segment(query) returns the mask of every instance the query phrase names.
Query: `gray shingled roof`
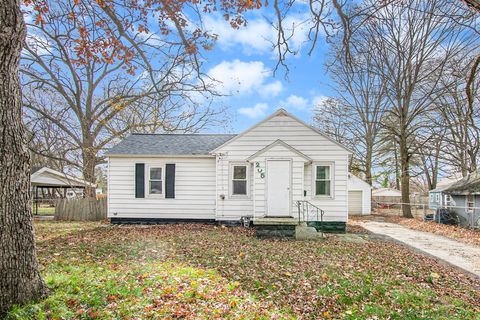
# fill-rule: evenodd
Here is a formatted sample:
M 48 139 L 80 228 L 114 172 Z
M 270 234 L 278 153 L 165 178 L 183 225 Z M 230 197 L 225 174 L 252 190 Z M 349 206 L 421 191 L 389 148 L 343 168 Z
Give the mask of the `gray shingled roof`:
M 112 155 L 207 155 L 216 148 L 234 137 L 234 134 L 132 134 L 113 147 L 107 152 L 107 156 Z
M 456 182 L 449 184 L 447 188 L 443 189 L 443 192 L 450 194 L 456 195 L 463 194 L 476 194 L 480 193 L 480 171 L 476 171 Z

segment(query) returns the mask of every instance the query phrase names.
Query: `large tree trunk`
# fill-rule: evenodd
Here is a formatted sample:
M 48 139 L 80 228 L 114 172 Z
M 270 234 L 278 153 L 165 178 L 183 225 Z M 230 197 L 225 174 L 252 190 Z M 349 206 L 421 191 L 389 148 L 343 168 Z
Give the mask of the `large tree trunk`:
M 89 147 L 84 147 L 82 151 L 83 155 L 82 157 L 83 163 L 82 171 L 83 177 L 86 181 L 95 184 L 96 182 L 95 172 L 96 160 L 96 151 L 93 146 L 87 146 Z M 96 196 L 95 187 L 85 187 L 85 197 L 92 198 Z
M 367 143 L 366 153 L 365 162 L 365 179 L 368 184 L 372 185 L 372 164 L 373 152 L 372 147 L 370 143 Z
M 402 213 L 405 218 L 414 218 L 411 211 L 410 200 L 410 179 L 409 170 L 410 162 L 407 145 L 407 143 L 404 133 L 400 138 L 400 142 L 399 146 L 400 152 L 400 172 L 402 203 Z
M 33 232 L 30 191 L 30 178 L 29 155 L 26 143 L 26 136 L 21 117 L 21 96 L 18 73 L 20 54 L 26 30 L 19 4 L 16 0 L 2 0 L 0 7 L 0 161 L 0 308 L 0 318 L 6 313 L 13 304 L 22 304 L 39 298 L 46 294 L 46 287 L 39 273 Z
M 394 141 L 394 151 L 395 169 L 395 187 L 398 191 L 400 188 L 400 174 L 399 169 L 398 150 L 397 145 Z

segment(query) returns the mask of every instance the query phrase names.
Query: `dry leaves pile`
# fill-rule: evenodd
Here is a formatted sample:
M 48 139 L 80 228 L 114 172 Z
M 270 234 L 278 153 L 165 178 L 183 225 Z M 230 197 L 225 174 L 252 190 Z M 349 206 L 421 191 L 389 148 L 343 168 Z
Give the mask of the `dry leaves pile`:
M 138 319 L 161 318 L 211 319 L 215 318 L 246 319 L 298 318 L 303 319 L 333 318 L 338 319 L 474 319 L 480 311 L 480 282 L 396 244 L 376 240 L 361 244 L 341 241 L 333 236 L 323 242 L 264 240 L 255 239 L 253 229 L 192 225 L 142 226 L 101 226 L 92 229 L 92 225 L 86 225 L 86 230 L 71 228 L 66 234 L 62 224 L 44 223 L 37 227 L 39 256 L 43 274 L 53 294 L 43 302 L 13 309 L 10 317 L 18 319 L 38 318 L 57 319 Z

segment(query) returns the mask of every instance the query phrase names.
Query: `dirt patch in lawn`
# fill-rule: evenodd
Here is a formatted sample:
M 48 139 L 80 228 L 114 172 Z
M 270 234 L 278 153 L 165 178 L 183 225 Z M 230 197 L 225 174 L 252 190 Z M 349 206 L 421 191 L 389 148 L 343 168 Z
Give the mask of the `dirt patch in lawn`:
M 9 317 L 16 319 L 66 318 L 71 319 L 131 319 L 166 318 L 209 319 L 213 318 L 248 319 L 296 318 L 309 319 L 327 318 L 344 319 L 386 318 L 397 319 L 474 319 L 479 312 L 480 282 L 394 243 L 375 240 L 364 243 L 346 242 L 331 236 L 324 241 L 260 240 L 255 238 L 253 229 L 192 225 L 177 225 L 138 227 L 109 226 L 92 228 L 88 224 L 86 230 L 71 229 L 66 233 L 58 230 L 62 225 L 44 222 L 40 229 L 37 225 L 38 247 L 41 270 L 53 294 L 39 303 L 14 308 Z M 57 233 L 57 237 L 46 237 L 49 232 Z

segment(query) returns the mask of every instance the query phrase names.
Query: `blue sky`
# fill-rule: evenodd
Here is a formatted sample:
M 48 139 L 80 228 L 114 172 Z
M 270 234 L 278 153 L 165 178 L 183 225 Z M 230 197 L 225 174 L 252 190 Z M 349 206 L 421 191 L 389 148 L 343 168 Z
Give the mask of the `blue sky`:
M 229 123 L 226 127 L 228 132 L 240 132 L 255 124 L 279 108 L 282 107 L 310 124 L 312 117 L 312 110 L 316 104 L 327 96 L 333 95 L 331 87 L 332 83 L 325 71 L 324 64 L 328 49 L 325 39 L 319 39 L 315 50 L 311 56 L 308 55 L 309 44 L 307 36 L 311 20 L 307 6 L 300 2 L 289 11 L 288 17 L 284 22 L 284 28 L 287 34 L 292 31 L 292 26 L 295 25 L 295 31 L 289 42 L 291 49 L 299 51 L 297 55 L 288 57 L 287 62 L 290 70 L 286 79 L 284 70 L 281 66 L 274 78 L 273 70 L 277 62 L 277 57 L 271 46 L 277 35 L 276 31 L 270 22 L 275 19 L 272 6 L 253 11 L 247 14 L 247 25 L 235 31 L 221 15 L 207 15 L 202 18 L 203 26 L 210 33 L 219 35 L 213 50 L 201 52 L 205 60 L 202 70 L 218 81 L 217 90 L 227 96 L 215 101 L 219 106 L 227 107 Z M 211 132 L 225 132 L 225 127 L 209 128 Z M 33 16 L 27 13 L 26 18 L 28 22 L 32 22 Z M 35 35 L 36 42 L 42 37 Z M 153 18 L 152 23 L 156 23 Z
M 299 49 L 299 55 L 288 57 L 289 73 L 285 80 L 285 69 L 280 69 L 274 78 L 272 71 L 277 61 L 270 42 L 276 37 L 276 32 L 267 19 L 271 14 L 268 8 L 253 13 L 248 16 L 248 25 L 238 30 L 233 30 L 221 17 L 209 16 L 205 18 L 204 23 L 208 31 L 218 35 L 217 43 L 212 51 L 204 53 L 206 60 L 205 69 L 209 75 L 223 83 L 217 87 L 220 92 L 231 95 L 222 99 L 218 103 L 229 107 L 231 120 L 231 131 L 240 132 L 253 125 L 279 108 L 282 107 L 309 123 L 311 122 L 313 106 L 332 93 L 331 82 L 324 68 L 325 57 L 328 52 L 328 46 L 322 38 L 312 56 L 308 56 L 307 26 L 296 28 L 295 34 L 290 42 L 293 48 Z M 286 26 L 297 25 L 304 20 L 300 13 L 292 15 Z

